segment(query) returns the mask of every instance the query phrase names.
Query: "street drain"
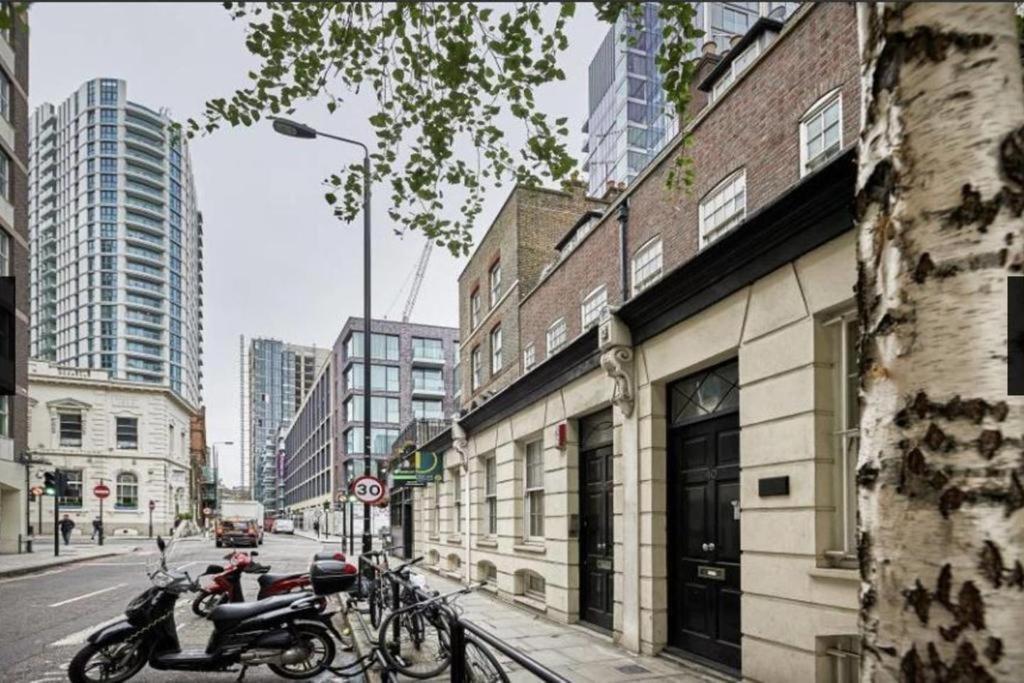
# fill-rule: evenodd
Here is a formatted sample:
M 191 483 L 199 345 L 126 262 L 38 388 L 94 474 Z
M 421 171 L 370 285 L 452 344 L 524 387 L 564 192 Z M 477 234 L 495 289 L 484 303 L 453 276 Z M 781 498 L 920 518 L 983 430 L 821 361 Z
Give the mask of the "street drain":
M 622 673 L 627 674 L 639 674 L 648 673 L 651 671 L 640 665 L 634 664 L 629 664 L 621 666 L 615 668 Z

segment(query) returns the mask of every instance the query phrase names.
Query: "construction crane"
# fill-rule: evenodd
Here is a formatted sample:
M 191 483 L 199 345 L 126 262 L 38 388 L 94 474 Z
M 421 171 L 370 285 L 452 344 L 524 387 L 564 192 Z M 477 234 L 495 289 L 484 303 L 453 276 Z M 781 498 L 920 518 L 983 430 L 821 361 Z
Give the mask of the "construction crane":
M 428 238 L 421 253 L 418 261 L 408 297 L 402 315 L 402 322 L 408 322 L 415 304 L 422 283 L 433 246 L 433 242 Z

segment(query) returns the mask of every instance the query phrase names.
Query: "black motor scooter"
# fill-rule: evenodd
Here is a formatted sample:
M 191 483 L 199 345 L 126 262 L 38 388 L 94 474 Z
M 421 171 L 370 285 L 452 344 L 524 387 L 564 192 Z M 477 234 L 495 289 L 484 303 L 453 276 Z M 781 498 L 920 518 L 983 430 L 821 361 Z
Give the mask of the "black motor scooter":
M 148 665 L 157 670 L 198 671 L 228 671 L 237 665 L 242 665 L 241 678 L 248 667 L 265 664 L 277 675 L 290 679 L 306 679 L 319 675 L 331 665 L 336 651 L 332 633 L 341 639 L 331 623 L 331 615 L 326 613 L 326 594 L 347 590 L 355 580 L 355 575 L 342 575 L 343 563 L 314 563 L 311 572 L 315 592 L 292 593 L 255 602 L 217 606 L 209 615 L 215 627 L 205 650 L 181 651 L 174 619 L 175 604 L 182 594 L 200 589 L 197 583 L 186 573 L 166 569 L 166 543 L 158 537 L 157 544 L 161 552 L 161 566 L 150 574 L 153 586 L 134 599 L 127 607 L 124 620 L 94 632 L 69 665 L 68 675 L 72 683 L 119 683 L 129 679 Z

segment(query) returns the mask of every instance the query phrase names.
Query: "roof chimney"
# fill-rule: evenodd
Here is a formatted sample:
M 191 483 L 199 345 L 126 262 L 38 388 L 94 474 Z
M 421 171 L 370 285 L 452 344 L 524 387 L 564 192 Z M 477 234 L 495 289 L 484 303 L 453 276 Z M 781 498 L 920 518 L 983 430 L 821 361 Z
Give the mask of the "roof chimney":
M 615 200 L 625 187 L 623 183 L 617 183 L 613 180 L 607 180 L 604 192 L 600 198 L 600 200 L 607 203 L 611 203 Z
M 743 35 L 741 34 L 735 34 L 730 37 L 730 49 L 736 46 L 737 43 L 742 39 Z
M 712 55 L 716 54 L 717 48 L 716 42 L 712 40 L 709 40 L 704 42 L 702 49 L 702 55 Z

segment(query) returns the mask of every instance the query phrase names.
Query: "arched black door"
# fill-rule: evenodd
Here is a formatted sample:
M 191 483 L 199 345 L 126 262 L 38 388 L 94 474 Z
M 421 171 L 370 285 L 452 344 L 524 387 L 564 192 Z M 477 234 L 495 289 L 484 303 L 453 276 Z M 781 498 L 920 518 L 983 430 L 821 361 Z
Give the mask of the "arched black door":
M 739 467 L 740 461 L 738 364 L 733 361 L 680 380 L 669 387 L 668 494 L 669 645 L 729 669 L 740 670 L 740 578 Z

